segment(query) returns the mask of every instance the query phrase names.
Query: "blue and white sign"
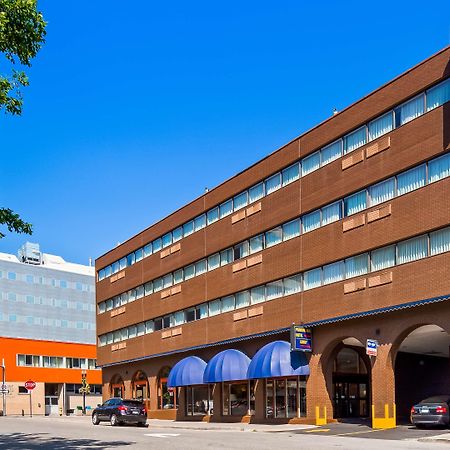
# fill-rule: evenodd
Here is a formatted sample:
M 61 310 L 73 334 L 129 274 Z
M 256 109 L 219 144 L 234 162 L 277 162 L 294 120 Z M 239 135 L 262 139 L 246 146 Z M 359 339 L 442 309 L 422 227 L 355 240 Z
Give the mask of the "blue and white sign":
M 376 340 L 371 339 L 367 339 L 366 346 L 366 354 L 370 356 L 377 356 L 378 341 Z

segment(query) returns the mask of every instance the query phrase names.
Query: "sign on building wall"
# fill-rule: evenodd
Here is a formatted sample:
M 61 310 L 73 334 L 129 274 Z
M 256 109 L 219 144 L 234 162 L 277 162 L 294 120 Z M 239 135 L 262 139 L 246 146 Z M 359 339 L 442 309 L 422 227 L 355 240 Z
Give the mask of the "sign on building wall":
M 366 344 L 366 354 L 370 356 L 377 356 L 378 341 L 376 340 L 371 339 L 367 339 Z
M 306 328 L 300 325 L 292 325 L 291 330 L 291 350 L 295 351 L 312 352 L 312 333 L 311 329 Z

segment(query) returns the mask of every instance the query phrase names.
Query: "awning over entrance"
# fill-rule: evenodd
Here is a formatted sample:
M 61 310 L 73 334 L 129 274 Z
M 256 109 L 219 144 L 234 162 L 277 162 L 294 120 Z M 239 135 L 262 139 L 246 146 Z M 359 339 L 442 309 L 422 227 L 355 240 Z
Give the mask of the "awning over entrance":
M 167 386 L 170 387 L 178 387 L 183 386 L 203 384 L 203 378 L 206 366 L 207 366 L 206 362 L 197 356 L 189 356 L 179 361 L 171 370 L 168 377 Z
M 261 348 L 252 359 L 248 369 L 248 374 L 247 378 L 251 379 L 279 377 L 309 375 L 309 367 L 305 356 L 303 352 L 291 352 L 291 347 L 289 342 L 279 340 L 270 343 Z
M 227 381 L 243 380 L 247 378 L 247 371 L 250 363 L 250 359 L 245 354 L 238 350 L 234 349 L 228 349 L 219 353 L 212 358 L 207 365 L 205 370 L 203 379 L 204 383 L 213 383 Z

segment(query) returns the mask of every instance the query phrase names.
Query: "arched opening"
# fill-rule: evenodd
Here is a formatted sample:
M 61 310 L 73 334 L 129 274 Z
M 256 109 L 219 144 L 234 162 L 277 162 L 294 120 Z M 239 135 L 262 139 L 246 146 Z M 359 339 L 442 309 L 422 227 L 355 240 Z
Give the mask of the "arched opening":
M 351 338 L 347 338 L 337 347 L 334 355 L 333 362 L 332 382 L 333 390 L 333 409 L 335 418 L 367 418 L 370 414 L 369 404 L 370 400 L 370 364 L 365 355 L 363 346 L 357 339 Z
M 397 417 L 400 422 L 409 421 L 411 407 L 427 397 L 450 394 L 450 362 L 449 357 L 450 335 L 440 326 L 433 324 L 427 324 L 408 329 L 401 337 L 395 357 L 395 395 L 397 411 Z
M 115 374 L 112 378 L 110 384 L 110 391 L 111 397 L 117 397 L 124 398 L 125 393 L 125 389 L 123 380 L 121 376 L 117 374 Z
M 169 388 L 167 384 L 168 378 L 171 368 L 167 366 L 161 369 L 158 375 L 157 381 L 158 387 L 157 391 L 158 393 L 158 409 L 177 409 L 177 388 Z
M 138 399 L 142 401 L 149 401 L 149 384 L 147 376 L 144 372 L 139 370 L 134 374 L 132 381 L 132 386 L 133 398 Z

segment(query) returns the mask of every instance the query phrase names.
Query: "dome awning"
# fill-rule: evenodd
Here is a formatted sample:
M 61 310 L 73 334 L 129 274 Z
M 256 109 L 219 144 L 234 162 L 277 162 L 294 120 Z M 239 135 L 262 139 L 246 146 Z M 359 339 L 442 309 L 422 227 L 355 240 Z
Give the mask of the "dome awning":
M 238 350 L 234 349 L 227 349 L 214 356 L 207 364 L 204 374 L 204 383 L 213 383 L 227 381 L 243 380 L 247 379 L 247 371 L 250 363 L 250 359 L 245 354 Z
M 176 387 L 193 385 L 204 384 L 203 379 L 205 369 L 207 365 L 204 360 L 196 356 L 189 356 L 179 361 L 171 370 L 168 376 L 167 387 Z
M 278 377 L 309 375 L 310 372 L 308 363 L 304 353 L 296 351 L 292 353 L 290 343 L 285 341 L 275 341 L 265 345 L 259 350 L 252 359 L 248 369 L 247 378 L 252 379 Z

